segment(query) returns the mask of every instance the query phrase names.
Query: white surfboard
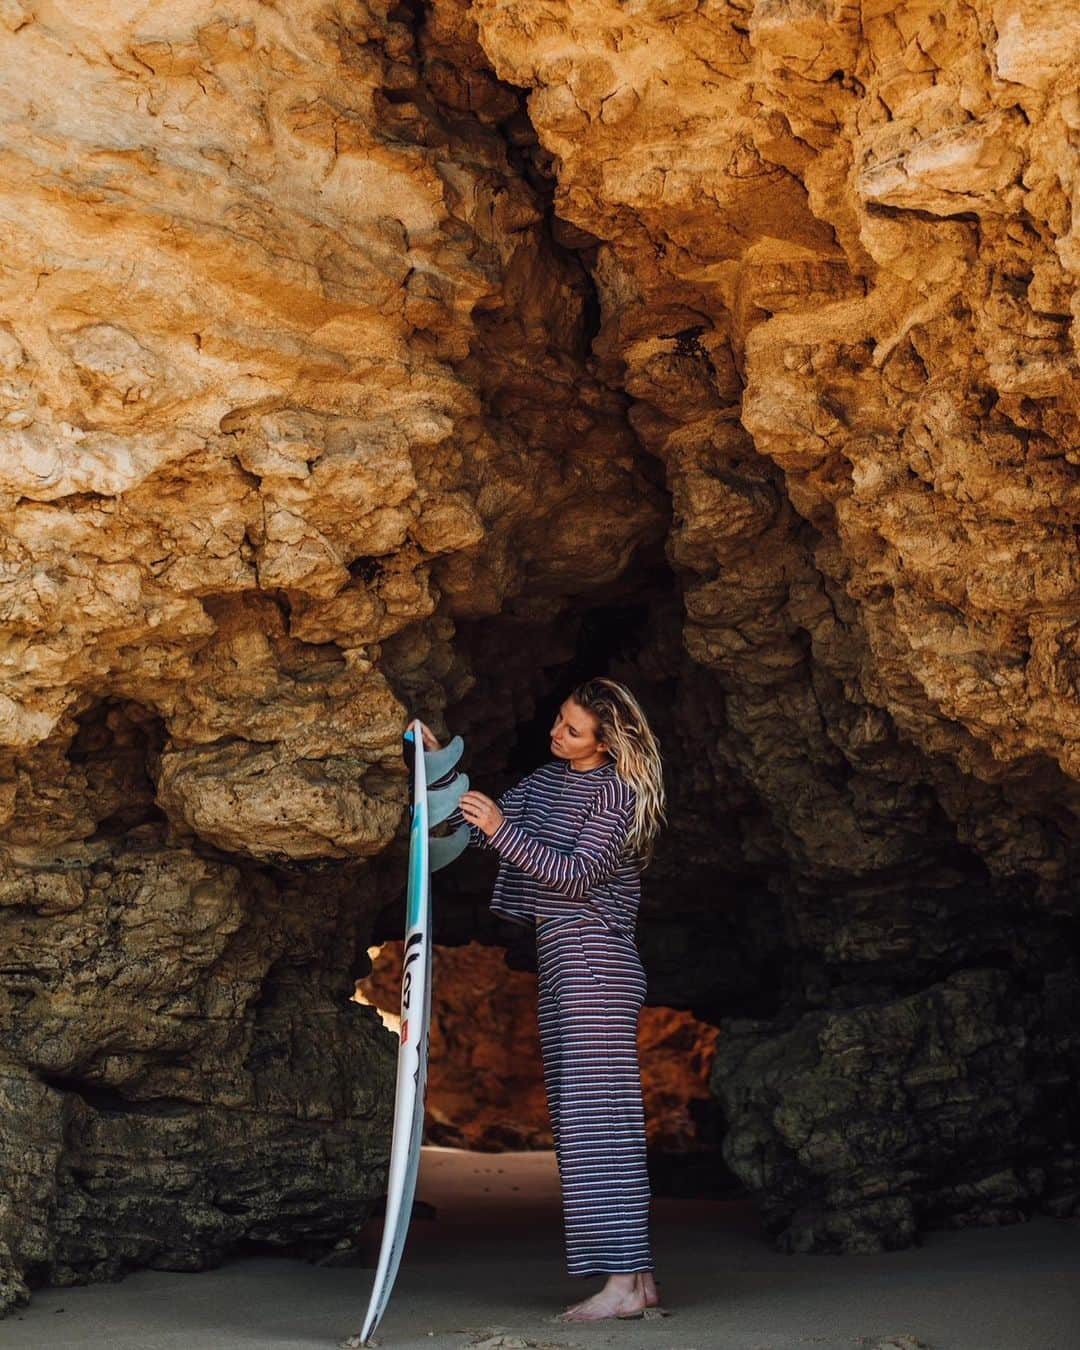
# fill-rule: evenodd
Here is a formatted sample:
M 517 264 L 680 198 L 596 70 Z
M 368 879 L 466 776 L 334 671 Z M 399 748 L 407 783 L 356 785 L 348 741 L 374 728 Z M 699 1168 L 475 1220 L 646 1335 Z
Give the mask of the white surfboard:
M 400 1039 L 384 1227 L 376 1274 L 359 1342 L 366 1346 L 385 1311 L 401 1260 L 415 1194 L 423 1126 L 430 1020 L 432 954 L 430 873 L 454 859 L 469 842 L 469 826 L 462 825 L 448 838 L 429 840 L 428 830 L 451 814 L 469 783 L 466 775 L 460 775 L 452 787 L 428 792 L 428 783 L 440 777 L 457 762 L 464 746 L 459 736 L 440 751 L 425 755 L 419 721 L 405 733 L 414 749 L 413 797 L 406 896 L 406 921 L 401 990 Z

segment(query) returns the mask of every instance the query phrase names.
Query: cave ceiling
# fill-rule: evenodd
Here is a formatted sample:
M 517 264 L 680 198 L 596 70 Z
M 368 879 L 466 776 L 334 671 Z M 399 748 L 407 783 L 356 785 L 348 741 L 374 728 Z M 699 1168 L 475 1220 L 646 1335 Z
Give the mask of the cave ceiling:
M 1068 879 L 1077 802 L 1077 495 L 1070 190 L 1076 164 L 1067 42 L 1047 43 L 1054 12 L 1031 1 L 972 8 L 774 4 L 330 6 L 312 1 L 284 12 L 260 5 L 102 16 L 84 59 L 72 53 L 88 31 L 45 10 L 13 9 L 7 112 L 3 396 L 5 830 L 14 844 L 86 838 L 109 811 L 67 753 L 82 718 L 110 700 L 139 706 L 163 728 L 153 767 L 159 807 L 178 838 L 266 861 L 376 857 L 395 835 L 405 794 L 396 755 L 403 717 L 471 705 L 478 738 L 512 735 L 572 656 L 579 614 L 643 592 L 663 616 L 635 644 L 639 678 L 680 690 L 706 671 L 670 740 L 672 780 L 699 776 L 721 810 L 750 795 L 740 867 L 787 865 L 792 883 L 884 875 L 960 855 L 1051 895 Z

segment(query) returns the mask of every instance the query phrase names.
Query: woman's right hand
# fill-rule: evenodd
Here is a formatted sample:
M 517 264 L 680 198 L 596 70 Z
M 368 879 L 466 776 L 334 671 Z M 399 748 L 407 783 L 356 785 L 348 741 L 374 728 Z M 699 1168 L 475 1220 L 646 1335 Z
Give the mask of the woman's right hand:
M 437 751 L 441 748 L 437 739 L 434 734 L 426 724 L 420 721 L 420 725 L 424 749 L 431 752 Z

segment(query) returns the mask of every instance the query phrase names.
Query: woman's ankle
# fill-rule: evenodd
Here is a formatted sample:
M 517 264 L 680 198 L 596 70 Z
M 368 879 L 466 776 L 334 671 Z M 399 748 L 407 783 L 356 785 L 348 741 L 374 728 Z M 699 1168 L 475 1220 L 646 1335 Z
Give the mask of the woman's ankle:
M 640 1277 L 637 1273 L 625 1274 L 614 1274 L 609 1274 L 605 1288 L 613 1292 L 626 1293 L 634 1292 L 638 1287 Z

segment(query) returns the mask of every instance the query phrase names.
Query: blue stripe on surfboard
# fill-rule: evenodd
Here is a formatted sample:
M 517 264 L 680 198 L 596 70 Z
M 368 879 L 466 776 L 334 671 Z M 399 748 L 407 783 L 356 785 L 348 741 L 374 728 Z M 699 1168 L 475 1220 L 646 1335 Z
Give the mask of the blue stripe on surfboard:
M 428 869 L 428 825 L 426 803 L 422 801 L 414 805 L 410 833 L 410 844 L 407 887 L 406 920 L 406 929 L 413 929 L 421 924 Z

